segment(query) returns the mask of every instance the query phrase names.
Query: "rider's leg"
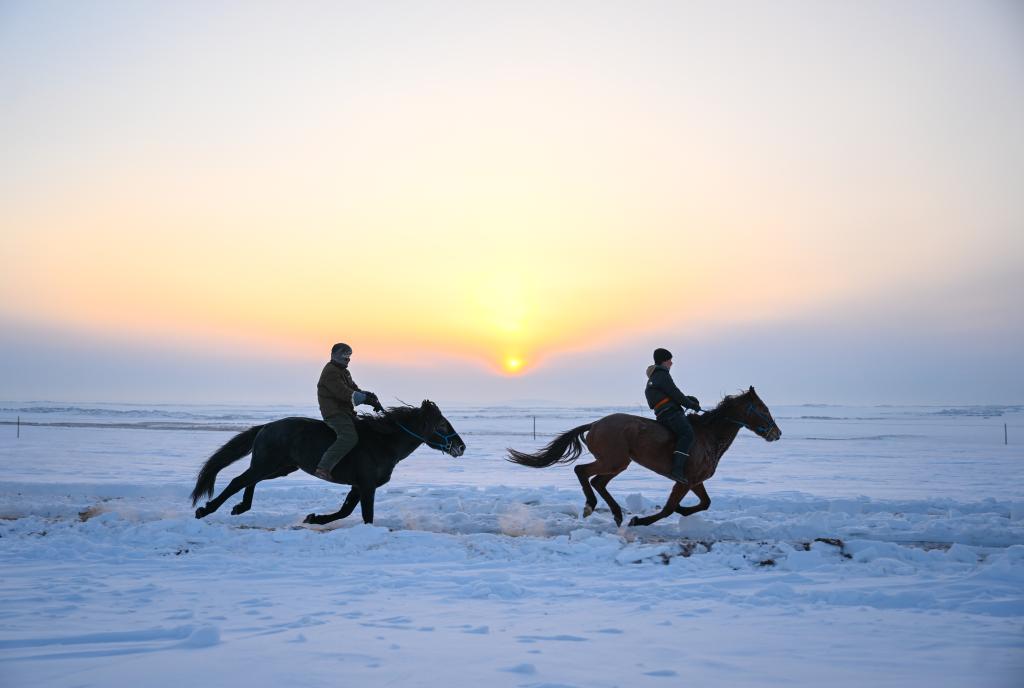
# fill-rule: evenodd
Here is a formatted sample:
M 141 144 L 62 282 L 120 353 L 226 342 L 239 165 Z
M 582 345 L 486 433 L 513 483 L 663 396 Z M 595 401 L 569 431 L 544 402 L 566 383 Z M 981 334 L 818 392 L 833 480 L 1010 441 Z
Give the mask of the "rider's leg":
M 318 464 L 316 471 L 317 475 L 325 479 L 330 479 L 331 472 L 344 457 L 354 448 L 358 441 L 358 437 L 355 427 L 354 419 L 348 414 L 341 414 L 325 419 L 326 424 L 336 433 L 337 439 L 326 451 Z
M 676 436 L 676 445 L 673 457 L 673 462 L 670 477 L 678 482 L 688 484 L 686 476 L 686 463 L 689 456 L 689 452 L 694 439 L 694 434 L 691 426 L 685 414 L 682 410 L 667 412 L 657 419 L 671 430 Z

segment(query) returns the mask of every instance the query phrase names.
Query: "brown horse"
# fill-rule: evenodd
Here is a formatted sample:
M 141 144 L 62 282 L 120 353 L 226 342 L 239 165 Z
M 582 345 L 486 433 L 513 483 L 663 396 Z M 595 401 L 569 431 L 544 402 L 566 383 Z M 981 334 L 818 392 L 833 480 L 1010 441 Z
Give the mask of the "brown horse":
M 654 420 L 617 412 L 593 423 L 577 427 L 559 436 L 538 452 L 529 454 L 509 449 L 509 460 L 517 464 L 538 468 L 574 462 L 582 454 L 581 438 L 587 433 L 584 441 L 596 460 L 592 463 L 575 466 L 586 499 L 583 517 L 589 516 L 597 505 L 595 489 L 609 506 L 617 525 L 621 525 L 623 515 L 620 507 L 607 490 L 607 484 L 633 461 L 665 477 L 669 477 L 675 440 L 672 432 Z M 711 502 L 703 483 L 712 477 L 723 454 L 728 450 L 742 426 L 770 442 L 780 439 L 782 433 L 765 405 L 751 386 L 748 391 L 724 398 L 714 410 L 687 415 L 696 433 L 685 472 L 691 488 L 676 482 L 661 512 L 641 518 L 633 516 L 628 525 L 649 525 L 675 512 L 685 516 L 708 509 Z M 701 502 L 691 507 L 680 507 L 680 502 L 690 488 Z

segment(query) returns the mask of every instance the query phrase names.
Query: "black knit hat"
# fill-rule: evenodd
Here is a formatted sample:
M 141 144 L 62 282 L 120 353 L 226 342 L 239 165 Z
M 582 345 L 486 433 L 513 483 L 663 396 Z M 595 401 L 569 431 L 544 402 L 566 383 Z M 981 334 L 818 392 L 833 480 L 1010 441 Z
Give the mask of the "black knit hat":
M 656 348 L 653 354 L 653 359 L 655 364 L 659 365 L 664 362 L 673 358 L 672 354 L 667 349 L 661 348 Z

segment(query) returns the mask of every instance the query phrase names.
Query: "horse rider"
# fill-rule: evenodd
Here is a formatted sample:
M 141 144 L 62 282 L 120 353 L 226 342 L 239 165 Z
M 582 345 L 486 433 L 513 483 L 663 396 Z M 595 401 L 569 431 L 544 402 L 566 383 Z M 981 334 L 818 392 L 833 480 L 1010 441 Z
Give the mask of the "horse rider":
M 688 486 L 685 470 L 690 449 L 694 439 L 694 432 L 682 407 L 696 411 L 700 410 L 700 404 L 697 398 L 683 394 L 671 378 L 672 354 L 664 348 L 658 348 L 653 353 L 654 365 L 647 368 L 648 381 L 645 390 L 646 399 L 650 408 L 654 410 L 657 421 L 674 433 L 676 437 L 676 444 L 670 477 L 676 481 Z
M 337 343 L 332 347 L 331 359 L 324 367 L 317 386 L 317 393 L 320 410 L 326 424 L 335 432 L 337 439 L 325 452 L 319 462 L 315 472 L 316 476 L 331 481 L 331 472 L 344 457 L 354 448 L 358 441 L 358 436 L 355 425 L 355 406 L 364 404 L 372 406 L 377 412 L 382 412 L 383 408 L 375 394 L 359 388 L 348 369 L 353 351 L 351 347 L 344 343 Z

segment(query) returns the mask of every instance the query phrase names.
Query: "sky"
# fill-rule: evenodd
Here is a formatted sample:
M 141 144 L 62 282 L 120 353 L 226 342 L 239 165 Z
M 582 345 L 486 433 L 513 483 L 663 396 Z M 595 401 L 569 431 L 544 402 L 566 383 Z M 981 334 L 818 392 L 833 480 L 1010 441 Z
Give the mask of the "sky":
M 1024 403 L 1024 193 L 1024 7 L 1015 2 L 540 2 L 68 3 L 0 1 L 0 400 L 315 403 L 315 382 L 336 340 L 353 345 L 353 377 L 384 400 L 502 403 L 639 404 L 653 347 L 673 350 L 677 383 L 707 403 L 753 384 L 767 403 Z

